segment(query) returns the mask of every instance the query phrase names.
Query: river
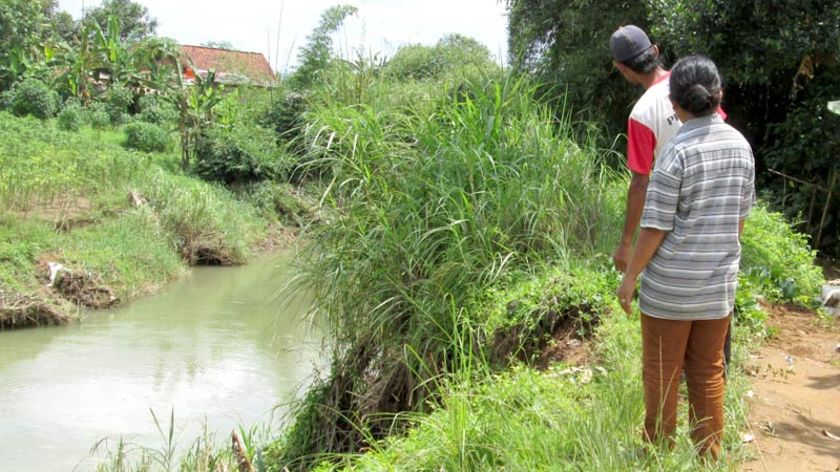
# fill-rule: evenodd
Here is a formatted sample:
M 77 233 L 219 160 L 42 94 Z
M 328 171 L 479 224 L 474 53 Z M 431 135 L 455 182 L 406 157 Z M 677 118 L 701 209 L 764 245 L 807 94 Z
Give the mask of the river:
M 84 314 L 83 321 L 64 326 L 0 332 L 0 472 L 93 470 L 100 457 L 91 456 L 90 449 L 98 440 L 123 438 L 137 445 L 162 449 L 163 443 L 149 410 L 153 410 L 164 428 L 168 428 L 170 411 L 174 409 L 176 445 L 182 449 L 190 446 L 206 427 L 225 445 L 232 429 L 267 423 L 284 410 L 276 407 L 291 399 L 308 379 L 321 351 L 319 331 L 305 320 L 306 300 L 284 298 L 280 290 L 292 275 L 289 252 L 265 256 L 245 266 L 233 268 L 197 268 L 157 294 L 118 308 Z

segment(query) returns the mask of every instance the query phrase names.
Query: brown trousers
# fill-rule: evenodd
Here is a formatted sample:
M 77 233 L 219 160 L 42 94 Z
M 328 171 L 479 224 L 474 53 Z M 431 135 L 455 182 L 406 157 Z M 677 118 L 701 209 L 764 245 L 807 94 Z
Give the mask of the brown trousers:
M 708 453 L 715 458 L 719 457 L 724 421 L 723 401 L 724 397 L 724 373 L 723 348 L 729 325 L 729 317 L 715 320 L 681 321 L 659 319 L 642 314 L 641 319 L 643 351 L 643 378 L 646 413 L 645 420 L 645 438 L 650 441 L 666 441 L 672 445 L 672 436 L 676 428 L 676 409 L 681 370 L 685 369 L 689 400 L 689 420 L 692 437 L 701 455 Z

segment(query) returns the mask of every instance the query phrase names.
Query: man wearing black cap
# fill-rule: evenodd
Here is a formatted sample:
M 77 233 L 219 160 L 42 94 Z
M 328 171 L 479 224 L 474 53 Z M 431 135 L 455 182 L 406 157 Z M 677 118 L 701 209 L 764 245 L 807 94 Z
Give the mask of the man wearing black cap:
M 633 25 L 619 27 L 612 35 L 609 42 L 614 65 L 629 82 L 640 85 L 646 89 L 631 111 L 627 126 L 628 146 L 627 150 L 628 166 L 632 174 L 628 195 L 624 228 L 619 245 L 613 256 L 616 269 L 622 272 L 626 270 L 630 256 L 633 236 L 639 223 L 644 203 L 649 178 L 656 156 L 665 143 L 675 135 L 681 124 L 676 115 L 669 99 L 669 81 L 670 73 L 661 67 L 658 47 L 651 43 L 644 31 Z

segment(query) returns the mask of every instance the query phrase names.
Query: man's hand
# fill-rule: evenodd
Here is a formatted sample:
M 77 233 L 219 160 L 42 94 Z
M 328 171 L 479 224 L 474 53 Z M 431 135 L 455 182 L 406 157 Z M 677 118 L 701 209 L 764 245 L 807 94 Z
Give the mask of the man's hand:
M 636 278 L 625 275 L 622 280 L 622 282 L 617 291 L 617 297 L 622 309 L 629 315 L 632 313 L 632 301 L 634 297 L 636 285 Z
M 613 258 L 614 264 L 616 269 L 620 272 L 625 273 L 630 260 L 631 253 L 630 252 L 630 245 L 623 242 L 621 242 L 614 253 Z

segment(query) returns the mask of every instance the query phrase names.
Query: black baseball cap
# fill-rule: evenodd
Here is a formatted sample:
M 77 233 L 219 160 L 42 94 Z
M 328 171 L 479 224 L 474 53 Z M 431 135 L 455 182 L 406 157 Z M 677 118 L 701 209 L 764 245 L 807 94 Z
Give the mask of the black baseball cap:
M 643 30 L 634 25 L 627 25 L 618 28 L 611 36 L 609 43 L 612 55 L 615 61 L 622 63 L 631 60 L 650 48 L 652 44 L 647 35 Z

